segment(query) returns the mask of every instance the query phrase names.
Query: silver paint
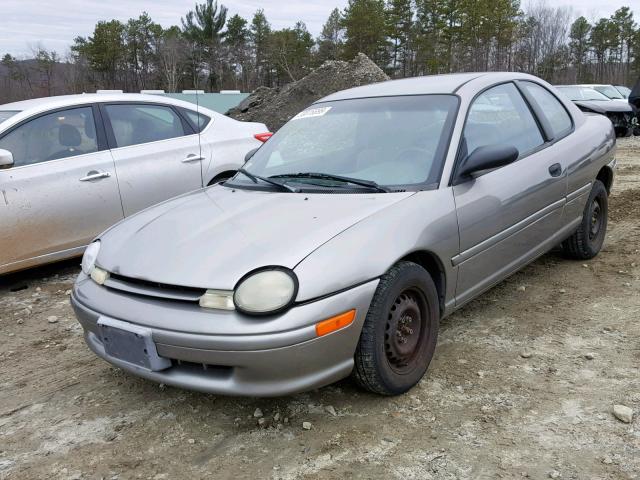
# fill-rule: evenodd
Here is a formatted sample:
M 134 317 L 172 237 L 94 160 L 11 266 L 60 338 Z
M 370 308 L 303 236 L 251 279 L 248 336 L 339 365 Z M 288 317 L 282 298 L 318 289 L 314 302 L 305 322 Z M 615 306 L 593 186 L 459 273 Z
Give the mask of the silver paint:
M 175 360 L 231 365 L 233 372 L 244 369 L 250 374 L 240 381 L 229 371 L 212 380 L 205 374 L 186 373 L 179 368 L 160 372 L 133 372 L 157 381 L 219 393 L 258 395 L 279 395 L 324 385 L 349 374 L 360 329 L 379 277 L 402 258 L 430 259 L 440 275 L 443 316 L 448 314 L 566 239 L 578 226 L 591 186 L 601 169 L 614 169 L 615 137 L 611 123 L 603 116 L 586 116 L 570 102 L 559 97 L 574 121 L 573 133 L 512 164 L 452 187 L 450 181 L 467 112 L 475 96 L 495 84 L 521 79 L 536 82 L 553 91 L 553 87 L 534 77 L 522 74 L 496 73 L 417 78 L 362 87 L 331 95 L 328 100 L 362 97 L 436 93 L 452 93 L 460 96 L 461 104 L 438 189 L 390 194 L 337 195 L 258 192 L 216 187 L 183 196 L 142 212 L 114 227 L 100 237 L 103 244 L 97 262 L 103 268 L 130 277 L 173 285 L 231 290 L 243 276 L 255 269 L 275 264 L 293 269 L 300 283 L 295 306 L 286 312 L 264 318 L 249 317 L 235 312 L 208 312 L 192 304 L 139 297 L 101 287 L 81 275 L 73 291 L 73 301 L 90 347 L 100 356 L 105 357 L 91 332 L 100 313 L 153 329 L 159 352 Z M 357 323 L 326 338 L 314 339 L 313 326 L 316 322 L 356 307 Z M 551 177 L 549 167 L 559 162 L 563 171 L 559 177 Z
M 266 131 L 264 124 L 239 122 L 207 109 L 199 110 L 213 119 L 202 133 L 114 149 L 0 170 L 0 184 L 2 191 L 0 206 L 0 274 L 79 255 L 96 235 L 118 221 L 154 204 L 187 192 L 200 189 L 221 173 L 237 170 L 243 164 L 245 153 L 262 144 L 252 136 Z M 91 94 L 43 98 L 3 105 L 0 109 L 21 111 L 0 125 L 0 136 L 19 123 L 56 109 L 111 102 L 149 102 L 157 104 L 178 106 L 194 111 L 196 105 L 164 97 L 132 94 Z

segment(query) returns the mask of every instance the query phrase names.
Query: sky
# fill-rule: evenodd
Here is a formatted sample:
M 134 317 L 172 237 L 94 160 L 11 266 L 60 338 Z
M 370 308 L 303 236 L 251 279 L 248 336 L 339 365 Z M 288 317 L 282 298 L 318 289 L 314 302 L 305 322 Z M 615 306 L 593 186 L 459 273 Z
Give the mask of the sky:
M 195 0 L 0 0 L 0 55 L 7 53 L 18 56 L 27 56 L 39 44 L 64 56 L 76 36 L 89 36 L 98 21 L 116 19 L 123 21 L 138 16 L 144 11 L 148 12 L 152 19 L 163 26 L 179 25 L 180 19 L 196 4 Z M 257 9 L 262 8 L 273 27 L 277 29 L 292 26 L 298 20 L 304 21 L 312 35 L 317 36 L 332 9 L 336 7 L 344 8 L 348 0 L 220 0 L 229 10 L 230 15 L 237 13 L 249 20 Z M 583 15 L 590 19 L 608 16 L 620 6 L 625 5 L 631 7 L 640 23 L 640 0 L 549 0 L 548 5 L 571 6 L 576 16 Z M 527 0 L 523 0 L 523 6 L 527 6 Z

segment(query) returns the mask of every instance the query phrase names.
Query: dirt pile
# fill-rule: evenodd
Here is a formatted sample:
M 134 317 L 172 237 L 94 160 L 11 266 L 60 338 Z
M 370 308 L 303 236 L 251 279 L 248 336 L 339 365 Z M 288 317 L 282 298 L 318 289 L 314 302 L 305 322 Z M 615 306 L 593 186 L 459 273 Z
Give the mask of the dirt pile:
M 245 121 L 254 121 L 264 123 L 273 131 L 277 130 L 292 117 L 315 101 L 334 92 L 358 86 L 389 80 L 388 76 L 372 61 L 365 54 L 358 54 L 354 60 L 348 62 L 342 61 L 328 61 L 303 78 L 280 88 L 259 87 L 239 105 L 226 114 L 235 119 Z

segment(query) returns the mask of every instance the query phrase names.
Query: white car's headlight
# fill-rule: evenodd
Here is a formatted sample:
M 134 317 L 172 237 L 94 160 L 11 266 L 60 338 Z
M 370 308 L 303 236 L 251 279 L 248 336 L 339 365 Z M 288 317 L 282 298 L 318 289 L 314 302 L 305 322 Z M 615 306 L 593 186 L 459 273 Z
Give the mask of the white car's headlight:
M 85 275 L 90 276 L 95 266 L 96 261 L 100 248 L 100 240 L 92 243 L 87 247 L 85 251 L 82 259 L 81 266 L 82 270 Z
M 255 272 L 249 275 L 239 283 L 235 290 L 233 300 L 237 309 L 242 312 L 255 315 L 275 313 L 288 307 L 294 301 L 297 290 L 297 280 L 294 274 L 288 270 L 275 268 Z

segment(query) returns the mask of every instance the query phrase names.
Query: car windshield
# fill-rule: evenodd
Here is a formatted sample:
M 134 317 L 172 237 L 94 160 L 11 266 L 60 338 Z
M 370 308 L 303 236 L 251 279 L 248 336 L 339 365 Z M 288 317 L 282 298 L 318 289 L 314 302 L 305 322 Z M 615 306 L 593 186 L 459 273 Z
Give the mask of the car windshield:
M 631 89 L 627 88 L 629 87 L 621 86 L 616 86 L 615 88 L 620 92 L 625 99 L 628 99 L 631 93 Z
M 273 180 L 301 189 L 364 189 L 391 190 L 385 187 L 433 184 L 438 182 L 445 152 L 458 104 L 458 97 L 451 95 L 420 95 L 356 99 L 319 103 L 298 114 L 265 143 L 245 165 L 246 174 L 240 173 L 229 183 L 234 186 L 256 186 L 260 177 Z M 259 186 L 268 186 L 264 181 Z
M 608 97 L 597 91 L 591 88 L 585 87 L 563 86 L 559 86 L 558 89 L 566 96 L 573 101 L 611 101 Z
M 4 111 L 0 110 L 0 123 L 1 123 L 15 115 L 19 113 L 19 111 L 7 111 L 9 110 Z
M 601 93 L 610 99 L 624 99 L 624 98 L 618 90 L 612 86 L 608 85 L 605 85 L 601 86 L 597 86 L 593 88 L 600 93 Z

